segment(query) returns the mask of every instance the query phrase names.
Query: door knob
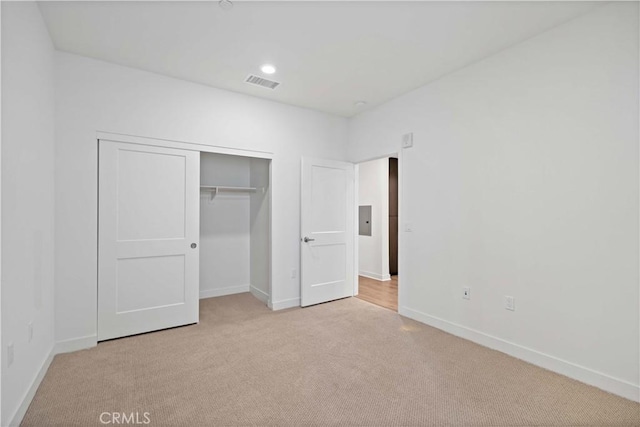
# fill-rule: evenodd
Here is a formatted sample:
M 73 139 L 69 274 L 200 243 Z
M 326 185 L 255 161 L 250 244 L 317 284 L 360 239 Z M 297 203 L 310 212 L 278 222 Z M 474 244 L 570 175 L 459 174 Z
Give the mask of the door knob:
M 315 239 L 307 237 L 304 237 L 303 241 L 306 243 L 313 241 L 315 241 Z
M 196 243 L 192 243 L 191 246 L 192 249 L 194 249 L 198 246 L 197 245 Z

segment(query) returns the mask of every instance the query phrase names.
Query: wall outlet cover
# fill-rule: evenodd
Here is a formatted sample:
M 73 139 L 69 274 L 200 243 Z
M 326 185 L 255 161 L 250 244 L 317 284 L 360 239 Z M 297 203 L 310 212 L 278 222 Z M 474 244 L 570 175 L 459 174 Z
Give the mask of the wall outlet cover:
M 505 303 L 505 309 L 512 311 L 515 311 L 515 298 L 512 296 L 506 296 L 504 297 Z
M 413 146 L 413 133 L 407 133 L 402 136 L 402 147 L 405 148 L 409 148 Z
M 462 295 L 463 299 L 464 299 L 470 300 L 470 287 L 463 287 L 463 293 Z

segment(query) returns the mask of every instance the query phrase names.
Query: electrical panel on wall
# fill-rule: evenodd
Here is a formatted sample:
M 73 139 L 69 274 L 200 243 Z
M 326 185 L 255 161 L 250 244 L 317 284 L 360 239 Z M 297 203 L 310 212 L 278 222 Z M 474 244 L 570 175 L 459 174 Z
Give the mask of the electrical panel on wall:
M 371 223 L 372 209 L 372 205 L 366 205 L 362 206 L 359 206 L 359 235 L 364 236 L 371 236 L 371 232 L 372 228 Z

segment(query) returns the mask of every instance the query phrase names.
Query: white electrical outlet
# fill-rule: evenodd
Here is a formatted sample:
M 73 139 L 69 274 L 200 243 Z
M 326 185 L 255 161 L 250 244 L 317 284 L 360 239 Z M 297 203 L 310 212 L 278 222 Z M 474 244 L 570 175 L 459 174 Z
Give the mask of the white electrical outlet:
M 291 278 L 294 279 L 297 277 L 297 271 L 296 269 L 292 269 L 290 275 Z
M 413 227 L 412 223 L 408 222 L 406 222 L 404 226 L 404 231 L 407 232 L 411 232 L 413 231 Z
M 14 347 L 13 343 L 9 343 L 7 347 L 7 366 L 11 366 L 13 364 L 14 360 Z
M 27 326 L 28 332 L 28 342 L 31 342 L 33 338 L 33 322 L 29 322 Z
M 470 300 L 470 287 L 463 287 L 463 293 L 462 295 L 463 299 L 464 299 Z
M 515 298 L 512 296 L 506 296 L 504 297 L 505 309 L 512 311 L 515 311 Z

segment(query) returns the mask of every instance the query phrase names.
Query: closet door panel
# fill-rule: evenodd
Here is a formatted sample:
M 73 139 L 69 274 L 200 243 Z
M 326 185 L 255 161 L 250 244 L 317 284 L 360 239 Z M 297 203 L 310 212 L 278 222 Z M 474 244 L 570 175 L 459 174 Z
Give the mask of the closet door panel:
M 199 152 L 109 141 L 100 141 L 99 178 L 99 254 L 98 277 L 98 340 L 104 340 L 198 322 L 199 253 Z
M 169 306 L 179 304 L 184 304 L 185 291 L 185 255 L 179 255 L 119 259 L 117 265 L 116 313 L 123 313 Z M 154 292 L 148 292 L 147 283 L 153 282 Z
M 134 147 L 118 149 L 117 197 L 118 205 L 117 214 L 118 241 L 132 241 L 177 238 L 185 238 L 186 221 L 184 205 L 186 196 L 185 192 L 186 156 L 173 153 L 161 153 L 140 151 L 145 149 Z

